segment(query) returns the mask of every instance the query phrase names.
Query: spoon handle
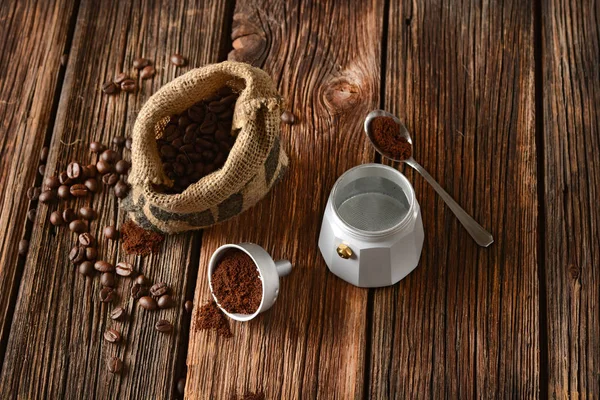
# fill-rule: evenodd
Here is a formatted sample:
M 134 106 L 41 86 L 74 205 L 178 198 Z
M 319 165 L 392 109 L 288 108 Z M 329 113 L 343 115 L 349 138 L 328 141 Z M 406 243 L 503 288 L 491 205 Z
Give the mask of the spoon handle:
M 494 242 L 492 235 L 487 231 L 468 214 L 434 179 L 424 168 L 412 158 L 403 161 L 416 170 L 420 175 L 424 177 L 440 196 L 453 212 L 461 223 L 479 246 L 487 247 Z

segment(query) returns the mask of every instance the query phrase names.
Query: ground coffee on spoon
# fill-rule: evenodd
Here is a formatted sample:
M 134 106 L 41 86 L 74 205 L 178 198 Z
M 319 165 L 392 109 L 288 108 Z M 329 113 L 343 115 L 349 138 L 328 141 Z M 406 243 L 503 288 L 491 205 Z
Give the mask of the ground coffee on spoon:
M 393 118 L 387 117 L 375 117 L 371 123 L 373 132 L 373 138 L 376 145 L 383 151 L 391 156 L 391 158 L 398 160 L 404 160 L 410 158 L 412 154 L 412 146 L 404 136 L 401 136 L 400 127 Z

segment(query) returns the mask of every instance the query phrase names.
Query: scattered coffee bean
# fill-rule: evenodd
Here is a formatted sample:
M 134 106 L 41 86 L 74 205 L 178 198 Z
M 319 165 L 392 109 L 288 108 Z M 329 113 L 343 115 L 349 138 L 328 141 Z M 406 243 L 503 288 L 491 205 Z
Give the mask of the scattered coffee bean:
M 110 186 L 114 186 L 119 180 L 120 179 L 118 174 L 114 173 L 108 173 L 110 174 L 105 174 L 102 178 L 103 183 L 106 185 Z
M 117 198 L 121 199 L 126 198 L 130 188 L 129 185 L 122 180 L 120 180 L 115 184 L 114 189 L 114 193 Z
M 124 309 L 121 307 L 116 307 L 116 308 L 112 310 L 110 314 L 110 318 L 113 320 L 123 320 L 123 317 L 124 319 L 126 313 Z
M 115 297 L 115 293 L 113 288 L 109 287 L 103 287 L 100 291 L 100 298 L 101 302 L 105 302 L 105 303 L 113 301 Z
M 281 121 L 289 125 L 293 125 L 295 122 L 295 115 L 292 113 L 288 111 L 284 111 L 281 115 Z
M 119 84 L 123 82 L 125 80 L 129 78 L 127 74 L 125 73 L 120 73 L 118 74 L 117 74 L 113 80 L 113 81 L 115 84 Z
M 119 236 L 119 232 L 115 227 L 111 225 L 112 226 L 106 226 L 103 231 L 104 235 L 107 239 L 116 240 L 117 240 Z
M 49 152 L 49 148 L 46 146 L 44 147 L 43 147 L 40 153 L 40 162 L 42 163 L 46 163 L 48 156 Z
M 116 343 L 120 341 L 121 339 L 121 333 L 114 329 L 109 329 L 104 332 L 104 336 L 105 340 L 111 343 Z
M 59 175 L 59 180 L 62 186 L 63 185 L 69 185 L 73 182 L 72 181 L 68 176 L 66 172 L 67 171 L 62 171 Z
M 37 212 L 35 208 L 31 208 L 27 213 L 27 219 L 32 222 L 36 221 L 35 220 L 36 214 Z
M 125 147 L 129 150 L 131 150 L 132 144 L 132 140 L 131 138 L 127 138 L 125 143 Z
M 82 233 L 87 231 L 87 225 L 84 221 L 76 219 L 76 220 L 71 221 L 69 224 L 69 228 L 72 232 L 77 233 Z M 64 214 L 63 217 L 64 219 Z
M 115 151 L 111 149 L 108 149 L 101 153 L 100 158 L 102 160 L 110 163 L 114 163 L 120 159 L 120 158 L 119 154 Z
M 148 294 L 146 288 L 136 283 L 134 283 L 131 288 L 130 291 L 131 298 L 138 299 Z
M 90 150 L 95 153 L 102 153 L 105 149 L 106 151 L 106 146 L 99 142 L 91 142 L 89 148 L 90 146 Z
M 70 179 L 75 180 L 79 179 L 82 175 L 82 167 L 79 163 L 75 162 L 71 162 L 67 167 L 67 175 Z
M 118 358 L 116 357 L 112 357 L 107 360 L 107 370 L 111 373 L 115 374 L 119 374 L 122 370 L 123 366 L 122 361 Z
M 113 273 L 109 272 L 105 272 L 101 274 L 100 281 L 101 285 L 105 287 L 114 287 L 115 285 L 115 276 Z
M 125 143 L 125 137 L 121 136 L 115 136 L 112 140 L 113 144 L 117 145 L 119 147 L 123 147 Z
M 186 380 L 186 378 L 180 378 L 177 382 L 176 387 L 177 391 L 180 396 L 184 396 L 185 392 Z
M 95 261 L 97 258 L 97 249 L 94 247 L 87 247 L 85 250 L 85 256 L 86 260 L 91 261 Z
M 133 61 L 133 67 L 138 70 L 143 68 L 149 65 L 150 63 L 150 61 L 148 59 L 139 57 Z
M 166 294 L 161 296 L 160 296 L 157 302 L 159 308 L 162 309 L 167 309 L 173 307 L 175 302 L 172 296 Z
M 153 310 L 157 309 L 158 305 L 155 299 L 149 296 L 144 296 L 139 299 L 139 303 L 141 307 L 147 310 Z
M 30 187 L 27 191 L 27 197 L 30 201 L 34 201 L 38 200 L 39 196 L 41 193 L 41 189 L 38 187 Z
M 92 178 L 96 177 L 97 173 L 97 169 L 95 164 L 90 164 L 85 167 L 84 168 L 84 173 L 85 171 L 84 178 Z
M 69 254 L 69 259 L 72 263 L 76 265 L 84 261 L 85 259 L 85 248 L 81 246 L 75 245 L 72 249 Z
M 90 207 L 85 206 L 80 208 L 79 212 L 79 216 L 84 219 L 87 220 L 94 220 L 97 216 L 97 214 L 95 210 Z
M 76 219 L 77 217 L 76 213 L 75 212 L 72 208 L 68 208 L 64 210 L 62 214 L 63 219 L 66 223 L 70 223 Z
M 29 246 L 29 242 L 25 239 L 23 239 L 19 242 L 18 249 L 18 253 L 19 255 L 23 255 L 27 254 Z
M 106 82 L 102 87 L 102 91 L 106 94 L 110 95 L 115 94 L 119 92 L 119 87 L 113 82 Z
M 70 187 L 70 193 L 75 197 L 84 197 L 88 195 L 89 191 L 87 187 L 83 184 L 74 184 L 74 185 Z
M 134 80 L 130 79 L 127 79 L 121 83 L 121 89 L 126 92 L 130 93 L 134 93 L 136 91 L 137 87 L 137 86 Z
M 127 277 L 131 276 L 134 272 L 134 270 L 132 264 L 124 261 L 117 263 L 115 267 L 116 274 L 120 276 Z
M 68 199 L 71 197 L 70 190 L 69 186 L 65 185 L 62 185 L 58 187 L 57 193 L 58 197 L 64 200 Z
M 171 63 L 179 67 L 184 66 L 187 64 L 187 60 L 181 55 L 176 53 L 172 55 L 171 55 L 170 59 Z
M 100 187 L 96 179 L 92 178 L 85 180 L 84 184 L 89 191 L 93 193 L 97 193 L 99 191 Z
M 169 321 L 162 319 L 157 322 L 155 326 L 156 330 L 162 333 L 168 333 L 172 331 L 173 329 L 173 325 Z
M 95 243 L 95 239 L 94 236 L 87 232 L 84 232 L 79 235 L 78 239 L 81 246 L 87 247 L 91 246 Z
M 147 79 L 152 78 L 155 74 L 155 68 L 149 65 L 142 69 L 140 73 L 140 77 L 143 79 Z
M 169 288 L 167 284 L 163 282 L 161 282 L 154 284 L 150 289 L 150 291 L 151 295 L 156 297 L 161 296 L 169 291 Z
M 62 215 L 59 211 L 55 211 L 51 213 L 50 217 L 50 221 L 52 225 L 56 226 L 63 225 L 65 222 Z
M 57 189 L 61 184 L 59 178 L 56 176 L 49 176 L 51 177 L 47 177 L 44 181 L 44 185 L 49 189 Z
M 112 172 L 114 168 L 112 164 L 108 162 L 103 160 L 99 160 L 96 165 L 96 166 L 98 173 L 103 175 Z
M 130 167 L 130 163 L 125 160 L 119 160 L 115 165 L 115 169 L 117 173 L 123 175 L 127 174 Z
M 143 275 L 139 275 L 135 278 L 134 282 L 142 286 L 149 286 L 151 282 L 150 281 L 150 280 Z
M 105 261 L 100 260 L 95 262 L 94 267 L 97 271 L 102 272 L 113 272 L 116 268 L 111 264 Z
M 51 202 L 55 200 L 56 196 L 54 191 L 50 190 L 44 190 L 39 196 L 39 201 L 46 204 Z
M 92 261 L 84 261 L 79 265 L 78 269 L 81 274 L 85 276 L 92 277 L 95 272 Z
M 45 174 L 45 165 L 43 164 L 38 167 L 38 171 L 39 175 L 44 176 Z
M 191 300 L 187 300 L 184 304 L 184 308 L 187 313 L 191 313 L 193 309 L 193 302 Z

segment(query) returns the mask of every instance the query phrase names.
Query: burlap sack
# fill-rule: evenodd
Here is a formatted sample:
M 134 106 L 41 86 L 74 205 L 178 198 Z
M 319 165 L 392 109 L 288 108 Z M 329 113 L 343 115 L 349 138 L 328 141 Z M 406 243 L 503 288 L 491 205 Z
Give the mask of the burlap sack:
M 128 180 L 133 189 L 121 205 L 136 223 L 145 228 L 171 233 L 203 228 L 233 217 L 252 206 L 265 195 L 286 171 L 289 160 L 279 144 L 281 98 L 269 76 L 263 71 L 247 64 L 234 62 L 224 62 L 193 70 L 165 85 L 148 100 L 137 117 L 132 136 L 132 165 Z M 213 96 L 225 84 L 240 94 L 234 110 L 232 132 L 238 137 L 223 167 L 191 185 L 182 194 L 163 194 L 154 189 L 153 184 L 170 186 L 172 182 L 164 173 L 156 141 L 162 134 L 162 130 L 169 116 L 182 112 L 200 100 Z

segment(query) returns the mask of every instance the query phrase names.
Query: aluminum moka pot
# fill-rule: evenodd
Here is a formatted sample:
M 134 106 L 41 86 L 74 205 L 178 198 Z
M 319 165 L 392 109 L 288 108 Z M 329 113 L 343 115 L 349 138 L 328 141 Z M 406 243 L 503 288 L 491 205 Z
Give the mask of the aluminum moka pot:
M 381 287 L 395 284 L 406 276 L 418 265 L 424 240 L 424 234 L 420 210 L 413 187 L 405 176 L 395 169 L 381 164 L 364 164 L 346 171 L 337 181 L 331 191 L 323 218 L 319 241 L 319 248 L 330 271 L 342 279 L 358 287 Z

